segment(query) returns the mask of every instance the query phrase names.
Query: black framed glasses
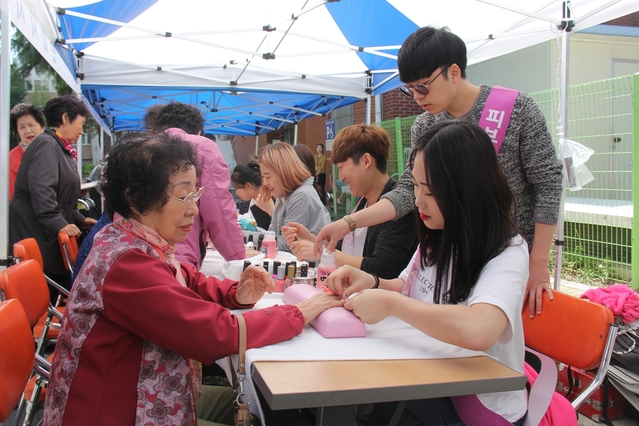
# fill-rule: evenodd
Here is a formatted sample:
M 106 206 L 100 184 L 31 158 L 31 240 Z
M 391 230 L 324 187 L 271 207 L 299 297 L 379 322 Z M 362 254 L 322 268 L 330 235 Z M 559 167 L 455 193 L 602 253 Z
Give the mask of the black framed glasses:
M 428 83 L 424 84 L 416 84 L 411 87 L 407 85 L 400 87 L 399 89 L 405 96 L 413 98 L 414 96 L 414 91 L 424 96 L 429 95 L 429 90 L 428 88 L 433 82 L 436 79 L 445 71 L 446 71 L 449 66 L 446 66 L 432 79 Z
M 170 198 L 180 202 L 182 203 L 182 206 L 186 206 L 188 203 L 192 201 L 197 202 L 201 197 L 204 191 L 204 187 L 200 187 L 197 191 L 198 192 L 192 192 L 183 197 L 180 197 L 170 196 Z

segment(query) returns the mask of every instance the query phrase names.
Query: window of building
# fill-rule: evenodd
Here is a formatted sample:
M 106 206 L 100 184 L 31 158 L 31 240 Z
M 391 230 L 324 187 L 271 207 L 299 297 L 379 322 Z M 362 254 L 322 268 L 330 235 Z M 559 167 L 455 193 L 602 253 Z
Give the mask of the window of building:
M 34 88 L 33 86 L 33 82 L 30 80 L 25 80 L 25 88 L 27 92 L 33 92 Z
M 338 132 L 342 129 L 353 124 L 354 122 L 353 104 L 333 110 L 330 114 L 330 119 L 335 119 L 336 131 Z

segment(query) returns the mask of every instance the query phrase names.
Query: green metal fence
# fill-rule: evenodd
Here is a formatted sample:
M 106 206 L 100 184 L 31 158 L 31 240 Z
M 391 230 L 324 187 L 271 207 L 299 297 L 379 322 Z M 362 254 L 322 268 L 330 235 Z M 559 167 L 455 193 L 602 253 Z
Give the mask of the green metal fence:
M 634 88 L 639 87 L 638 76 L 627 76 L 569 86 L 567 137 L 596 151 L 586 164 L 595 179 L 579 191 L 566 190 L 564 214 L 565 224 L 565 243 L 562 272 L 563 278 L 591 284 L 607 284 L 615 282 L 635 282 L 639 287 L 639 279 L 633 279 L 631 264 L 632 226 L 634 213 L 632 194 L 633 177 L 632 168 L 633 143 L 639 146 L 639 102 L 634 105 L 635 111 L 633 115 L 633 98 Z M 406 117 L 377 123 L 387 131 L 391 139 L 391 154 L 388 164 L 388 172 L 396 179 L 403 171 L 410 153 L 410 129 L 415 117 Z M 558 100 L 558 89 L 530 93 L 543 112 L 548 122 L 548 127 L 557 144 Z M 633 142 L 633 117 L 635 129 Z
M 633 205 L 632 200 L 632 122 L 633 76 L 624 76 L 569 86 L 567 138 L 579 142 L 595 151 L 586 164 L 595 179 L 578 192 L 566 189 L 564 211 L 565 227 L 563 268 L 567 278 L 581 278 L 580 281 L 591 279 L 595 283 L 632 282 L 631 258 Z M 550 90 L 531 94 L 543 111 L 556 142 L 558 91 Z

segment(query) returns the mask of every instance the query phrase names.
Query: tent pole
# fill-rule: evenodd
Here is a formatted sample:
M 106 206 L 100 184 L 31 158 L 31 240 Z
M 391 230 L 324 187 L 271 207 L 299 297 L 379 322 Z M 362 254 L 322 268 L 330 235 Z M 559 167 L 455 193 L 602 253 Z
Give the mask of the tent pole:
M 82 182 L 82 153 L 82 139 L 87 137 L 87 135 L 86 134 L 82 134 L 78 139 L 76 143 L 77 157 L 77 170 L 81 180 Z
M 570 13 L 570 1 L 566 1 L 563 6 L 563 18 L 562 23 L 566 27 L 560 28 L 562 39 L 561 72 L 559 106 L 559 157 L 563 164 L 563 140 L 567 138 L 568 133 L 567 130 L 568 124 L 567 115 L 569 80 L 569 47 L 570 35 L 574 22 L 571 18 Z M 564 240 L 564 218 L 565 196 L 565 187 L 562 183 L 562 192 L 556 232 L 555 244 L 556 254 L 555 258 L 554 289 L 559 291 L 560 287 Z
M 257 158 L 258 154 L 258 148 L 259 140 L 259 136 L 260 135 L 256 134 L 255 145 L 255 155 Z
M 368 93 L 366 99 L 366 117 L 365 121 L 366 125 L 370 125 L 371 124 L 372 104 L 372 97 L 370 93 Z
M 0 0 L 1 15 L 1 36 L 0 67 L 1 71 L 0 96 L 0 171 L 5 178 L 0 180 L 2 182 L 9 182 L 9 162 L 8 158 L 9 148 L 9 127 L 10 93 L 11 47 L 11 36 L 10 34 L 11 24 L 9 4 L 9 0 Z M 0 203 L 0 261 L 7 259 L 8 251 L 8 202 L 4 201 Z M 0 200 L 9 200 L 8 188 L 8 184 L 0 184 Z M 8 266 L 5 262 L 1 262 L 0 268 Z
M 297 145 L 298 143 L 298 124 L 297 121 L 294 125 L 294 141 L 293 145 Z

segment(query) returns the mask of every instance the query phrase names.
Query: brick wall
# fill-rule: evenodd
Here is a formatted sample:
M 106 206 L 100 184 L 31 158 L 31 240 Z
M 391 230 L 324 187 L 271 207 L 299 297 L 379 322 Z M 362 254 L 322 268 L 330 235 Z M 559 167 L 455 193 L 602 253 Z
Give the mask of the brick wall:
M 413 99 L 401 94 L 399 90 L 393 90 L 382 94 L 382 104 L 383 106 L 382 121 L 411 116 L 421 114 L 423 111 Z
M 382 122 L 399 117 L 405 117 L 417 115 L 423 112 L 414 100 L 403 95 L 397 90 L 393 90 L 382 95 Z M 306 118 L 298 123 L 298 144 L 307 145 L 315 154 L 317 145 L 321 143 L 325 144 L 325 123 L 328 118 L 327 116 Z M 237 164 L 246 164 L 255 152 L 255 137 L 235 137 L 233 145 L 234 154 Z M 353 106 L 353 123 L 366 123 L 366 100 L 357 102 Z M 258 150 L 261 150 L 266 144 L 278 139 L 284 141 L 284 131 L 282 129 L 259 136 Z M 332 163 L 330 159 L 330 153 L 326 153 L 328 157 L 326 166 L 327 182 L 327 188 L 331 179 Z M 374 122 L 375 112 L 374 100 L 371 106 L 371 122 Z
M 631 14 L 621 17 L 611 21 L 606 22 L 603 24 L 609 25 L 622 26 L 635 27 L 639 27 L 639 11 Z

